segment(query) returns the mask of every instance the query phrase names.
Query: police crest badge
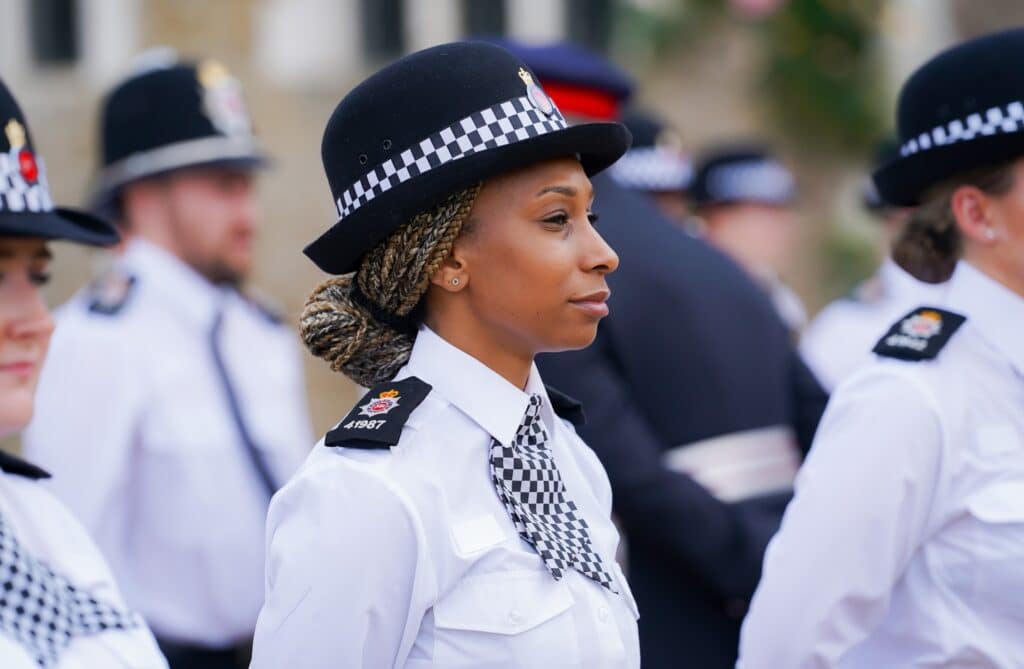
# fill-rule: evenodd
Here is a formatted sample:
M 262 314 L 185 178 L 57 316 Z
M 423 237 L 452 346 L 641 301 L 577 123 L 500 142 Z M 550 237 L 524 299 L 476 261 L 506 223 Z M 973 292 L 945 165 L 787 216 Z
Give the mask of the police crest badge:
M 534 107 L 545 115 L 550 116 L 554 113 L 555 109 L 554 103 L 535 82 L 531 73 L 524 68 L 521 67 L 517 73 L 526 86 L 527 92 L 527 96 Z
M 233 77 L 224 65 L 214 60 L 206 60 L 197 66 L 197 78 L 202 88 L 202 101 L 203 111 L 217 130 L 228 136 L 247 135 L 251 133 L 251 124 L 244 101 L 240 80 Z
M 873 352 L 882 356 L 911 361 L 919 361 L 935 358 L 957 330 L 967 319 L 962 315 L 932 307 L 921 307 L 908 314 L 895 324 L 875 346 Z
M 365 449 L 386 449 L 398 443 L 403 427 L 411 414 L 426 399 L 432 387 L 417 377 L 409 377 L 398 381 L 379 385 L 371 389 L 349 414 L 332 430 L 327 433 L 324 442 L 326 446 Z

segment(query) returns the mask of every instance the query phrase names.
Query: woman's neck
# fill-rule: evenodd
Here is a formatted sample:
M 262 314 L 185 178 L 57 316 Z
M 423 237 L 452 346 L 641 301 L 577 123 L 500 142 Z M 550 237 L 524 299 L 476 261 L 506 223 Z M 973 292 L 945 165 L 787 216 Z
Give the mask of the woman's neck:
M 1021 276 L 1020 268 L 1012 262 L 1005 262 L 999 257 L 992 253 L 969 248 L 964 251 L 963 259 L 979 271 L 1024 299 L 1024 276 Z
M 511 338 L 489 330 L 474 322 L 468 323 L 463 322 L 455 323 L 447 322 L 443 319 L 433 319 L 427 318 L 427 326 L 447 342 L 473 357 L 501 376 L 519 389 L 525 389 L 532 369 L 534 354 L 529 352 L 522 351 Z

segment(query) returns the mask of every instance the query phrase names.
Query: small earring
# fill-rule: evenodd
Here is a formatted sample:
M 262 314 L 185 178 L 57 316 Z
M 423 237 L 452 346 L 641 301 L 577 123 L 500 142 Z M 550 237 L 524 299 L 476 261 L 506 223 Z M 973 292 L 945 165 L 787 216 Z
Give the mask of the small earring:
M 996 236 L 996 231 L 992 228 L 987 228 L 984 233 L 985 239 L 990 240 L 995 240 L 997 235 Z
M 450 282 L 452 286 L 456 286 L 460 285 L 460 278 L 456 277 L 450 280 L 452 281 Z

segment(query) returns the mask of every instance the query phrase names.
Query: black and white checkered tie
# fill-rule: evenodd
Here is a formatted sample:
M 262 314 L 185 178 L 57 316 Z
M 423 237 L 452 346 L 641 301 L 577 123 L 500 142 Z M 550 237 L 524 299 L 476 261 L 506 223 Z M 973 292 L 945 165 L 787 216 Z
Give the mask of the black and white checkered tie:
M 88 636 L 111 630 L 125 630 L 137 627 L 140 621 L 133 614 L 122 612 L 113 606 L 99 601 L 86 591 L 80 590 L 43 562 L 27 553 L 4 518 L 0 514 L 0 633 L 11 637 L 24 647 L 40 667 L 47 668 L 57 665 L 60 654 L 76 636 Z
M 537 394 L 531 396 L 526 413 L 511 445 L 505 446 L 493 439 L 490 456 L 490 470 L 498 496 L 505 506 L 521 537 L 535 549 L 554 578 L 560 579 L 567 568 L 573 568 L 617 594 L 612 578 L 603 565 L 601 558 L 593 547 L 586 522 L 579 514 L 576 504 L 568 498 L 566 489 L 547 445 L 548 435 L 539 415 L 543 399 Z

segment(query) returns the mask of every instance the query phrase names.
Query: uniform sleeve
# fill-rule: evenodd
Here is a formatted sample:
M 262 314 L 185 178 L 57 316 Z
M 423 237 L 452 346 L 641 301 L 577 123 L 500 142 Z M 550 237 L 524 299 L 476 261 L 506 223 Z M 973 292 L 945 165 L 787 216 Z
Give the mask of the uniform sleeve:
M 573 394 L 585 407 L 588 422 L 579 433 L 601 460 L 611 482 L 615 510 L 631 535 L 645 536 L 663 546 L 666 561 L 683 563 L 698 573 L 725 598 L 736 597 L 747 598 L 753 593 L 759 578 L 764 549 L 777 527 L 752 508 L 720 501 L 690 477 L 667 468 L 663 463 L 663 445 L 636 404 L 641 399 L 629 394 L 628 384 L 604 348 L 605 344 L 600 333 L 598 340 L 585 350 L 544 357 L 542 369 L 546 379 Z
M 73 512 L 94 537 L 98 526 L 111 509 L 122 509 L 125 505 L 116 497 L 124 493 L 136 424 L 145 402 L 144 392 L 130 348 L 113 332 L 79 332 L 73 324 L 58 321 L 58 327 L 45 363 L 37 391 L 34 418 L 22 438 L 25 455 L 54 475 L 45 483 Z
M 835 667 L 848 650 L 867 637 L 886 613 L 893 588 L 926 534 L 929 512 L 939 476 L 943 441 L 937 411 L 916 382 L 877 369 L 855 377 L 839 388 L 825 416 L 810 455 L 798 477 L 795 497 L 786 511 L 781 529 L 767 550 L 763 577 L 741 631 L 741 669 L 805 669 Z
M 403 666 L 423 616 L 430 571 L 422 539 L 422 531 L 409 506 L 392 487 L 368 473 L 329 469 L 301 475 L 274 498 L 268 517 L 266 601 L 257 622 L 251 669 L 344 667 L 370 669 Z

